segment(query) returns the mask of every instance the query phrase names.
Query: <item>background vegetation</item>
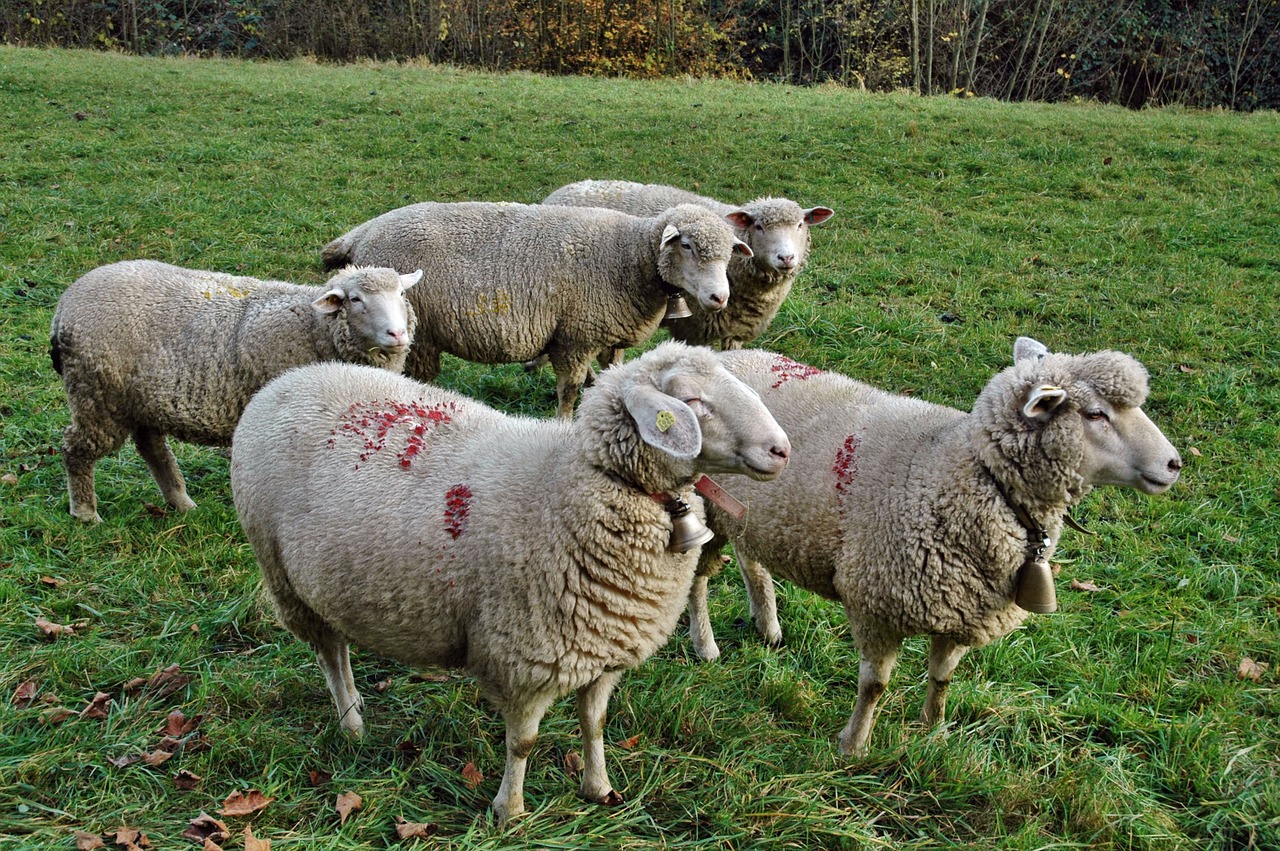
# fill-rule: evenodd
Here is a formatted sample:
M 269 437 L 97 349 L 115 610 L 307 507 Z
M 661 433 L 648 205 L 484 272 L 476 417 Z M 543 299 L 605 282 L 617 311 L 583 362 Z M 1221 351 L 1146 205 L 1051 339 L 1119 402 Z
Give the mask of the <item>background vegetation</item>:
M 434 826 L 435 838 L 402 847 L 511 848 L 1275 849 L 1280 846 L 1280 563 L 1276 533 L 1280 376 L 1276 225 L 1280 218 L 1280 120 L 1277 115 L 1004 103 L 722 81 L 610 81 L 373 64 L 343 67 L 0 48 L 0 563 L 0 849 L 74 848 L 74 830 L 113 840 L 121 826 L 145 831 L 154 848 L 197 847 L 181 837 L 203 811 L 226 822 L 238 849 L 248 828 L 278 849 L 397 848 L 395 818 Z M 919 397 L 965 408 L 1024 333 L 1066 352 L 1118 347 L 1142 359 L 1153 375 L 1149 410 L 1187 459 L 1182 482 L 1165 497 L 1096 490 L 1077 514 L 1099 537 L 1066 532 L 1059 554 L 1061 610 L 966 658 L 956 676 L 948 728 L 925 734 L 916 722 L 924 694 L 924 643 L 909 641 L 865 758 L 842 759 L 833 742 L 853 703 L 858 663 L 839 607 L 787 586 L 780 589 L 786 647 L 767 650 L 754 636 L 734 570 L 713 584 L 712 615 L 725 654 L 717 664 L 696 664 L 684 630 L 615 691 L 606 736 L 607 759 L 628 804 L 611 810 L 578 801 L 573 774 L 579 743 L 569 699 L 551 708 L 529 768 L 529 817 L 498 831 L 485 815 L 502 771 L 502 724 L 463 674 L 410 671 L 357 650 L 356 677 L 368 699 L 366 741 L 344 740 L 310 651 L 278 627 L 260 595 L 258 568 L 233 514 L 224 453 L 178 445 L 197 511 L 170 514 L 132 447 L 99 466 L 102 525 L 88 528 L 69 518 L 58 448 L 67 409 L 46 353 L 49 316 L 64 287 L 95 265 L 137 256 L 258 276 L 320 282 L 319 247 L 354 224 L 411 200 L 532 200 L 583 176 L 670 182 L 731 200 L 775 193 L 838 210 L 816 233 L 812 264 L 761 345 Z M 505 409 L 549 416 L 555 405 L 551 375 L 448 361 L 441 381 Z M 232 792 L 256 790 L 274 801 L 251 816 L 217 815 Z M 364 804 L 343 822 L 334 805 L 349 790 Z M 51 639 L 38 621 L 75 628 Z
M 1173 103 L 1246 109 L 1280 106 L 1280 0 L 724 0 L 11 0 L 0 7 L 0 39 L 10 43 L 121 48 L 132 52 L 286 58 L 306 55 L 336 60 L 412 58 L 489 69 L 645 77 L 686 75 L 744 77 L 802 83 L 829 81 L 880 91 L 908 87 L 917 92 L 988 96 L 1009 100 L 1068 100 L 1079 96 L 1132 107 Z

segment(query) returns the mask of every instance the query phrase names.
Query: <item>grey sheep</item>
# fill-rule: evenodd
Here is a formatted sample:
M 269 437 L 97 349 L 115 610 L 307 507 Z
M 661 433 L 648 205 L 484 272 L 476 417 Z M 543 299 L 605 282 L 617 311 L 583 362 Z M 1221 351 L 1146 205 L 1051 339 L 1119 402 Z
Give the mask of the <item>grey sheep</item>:
M 233 440 L 231 476 L 236 509 L 282 623 L 315 650 L 343 728 L 359 736 L 363 722 L 349 657 L 349 640 L 407 665 L 466 667 L 506 722 L 506 767 L 493 807 L 499 822 L 523 813 L 523 778 L 543 715 L 557 697 L 575 691 L 583 745 L 582 797 L 595 802 L 620 802 L 606 774 L 602 734 L 609 694 L 625 670 L 638 666 L 668 639 L 687 599 L 698 555 L 668 551 L 674 524 L 662 502 L 679 495 L 700 518 L 703 508 L 691 485 L 704 472 L 737 473 L 765 480 L 777 476 L 790 454 L 787 439 L 755 394 L 727 373 L 709 351 L 669 342 L 626 364 L 605 371 L 585 394 L 576 420 L 511 417 L 456 393 L 365 367 L 325 364 L 295 369 L 269 384 L 248 406 Z
M 178 267 L 150 260 L 132 260 L 97 267 L 71 284 L 59 299 L 51 325 L 51 358 L 64 383 L 71 419 L 63 437 L 63 458 L 67 473 L 71 515 L 86 522 L 99 522 L 93 472 L 97 460 L 116 451 L 130 435 L 169 505 L 182 512 L 195 508 L 165 435 L 200 444 L 228 446 L 239 415 L 255 391 L 286 368 L 321 360 L 345 360 L 401 371 L 415 324 L 412 309 L 403 295 L 421 275 L 401 275 L 387 268 L 347 268 L 321 286 L 306 286 Z
M 655 332 L 665 312 L 669 292 L 686 291 L 707 311 L 721 310 L 730 296 L 726 268 L 732 255 L 751 253 L 723 218 L 695 205 L 679 206 L 645 219 L 614 211 L 486 202 L 427 203 L 402 207 L 370 220 L 330 243 L 321 252 L 328 267 L 351 262 L 424 269 L 424 280 L 410 295 L 421 321 L 406 367 L 407 375 L 429 382 L 439 374 L 441 351 L 482 363 L 518 362 L 548 356 L 557 377 L 558 414 L 569 418 L 596 353 L 642 344 Z
M 603 207 L 645 217 L 679 204 L 696 204 L 719 214 L 735 227 L 737 236 L 752 248 L 751 255 L 736 255 L 727 267 L 731 298 L 723 310 L 708 311 L 697 305 L 690 305 L 692 316 L 665 322 L 673 338 L 697 345 L 713 345 L 733 350 L 756 339 L 767 329 L 807 262 L 811 242 L 810 227 L 822 224 L 834 215 L 834 210 L 823 206 L 805 208 L 786 198 L 763 197 L 737 207 L 672 186 L 613 180 L 585 180 L 563 186 L 546 197 L 541 203 L 553 205 Z
M 767 643 L 782 642 L 770 573 L 844 605 L 861 659 L 856 705 L 838 741 L 843 752 L 864 752 L 872 729 L 874 708 L 888 681 L 904 638 L 929 634 L 928 688 L 921 719 L 930 726 L 944 719 L 946 691 L 955 667 L 970 647 L 980 647 L 1013 631 L 1028 614 L 1014 602 L 1021 570 L 1034 564 L 1049 583 L 1048 565 L 1068 510 L 1097 485 L 1129 486 L 1151 495 L 1168 490 L 1180 476 L 1180 455 L 1141 409 L 1148 393 L 1148 372 L 1132 356 L 1112 351 L 1080 355 L 1050 353 L 1037 341 L 1020 337 L 1014 345 L 1014 364 L 989 380 L 969 413 L 894 394 L 760 350 L 721 353 L 726 368 L 758 391 L 794 443 L 795 459 L 767 490 L 744 482 L 739 495 L 751 507 L 743 523 L 712 510 L 710 527 L 731 540 L 750 595 L 753 620 Z M 697 652 L 706 659 L 718 655 L 706 610 L 706 578 L 722 566 L 715 542 L 704 548 L 690 603 L 691 632 Z

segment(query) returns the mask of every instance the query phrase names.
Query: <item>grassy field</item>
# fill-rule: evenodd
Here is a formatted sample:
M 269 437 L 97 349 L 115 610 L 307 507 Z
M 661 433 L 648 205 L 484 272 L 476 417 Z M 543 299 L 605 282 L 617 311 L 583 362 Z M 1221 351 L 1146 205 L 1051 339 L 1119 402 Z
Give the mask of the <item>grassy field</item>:
M 75 834 L 141 829 L 155 848 L 197 847 L 182 835 L 203 811 L 229 824 L 228 848 L 246 848 L 245 828 L 277 849 L 397 848 L 396 819 L 432 825 L 436 836 L 403 847 L 498 848 L 1280 849 L 1280 424 L 1280 119 L 1273 113 L 1130 112 L 1084 104 L 1049 106 L 694 81 L 656 83 L 487 75 L 440 68 L 186 61 L 0 47 L 0 849 L 75 848 Z M 955 676 L 947 728 L 926 734 L 916 722 L 924 692 L 924 642 L 909 641 L 865 758 L 841 758 L 833 741 L 853 705 L 858 663 L 839 607 L 788 586 L 779 589 L 786 646 L 768 650 L 755 638 L 735 570 L 712 583 L 712 616 L 725 654 L 717 664 L 697 664 L 683 629 L 613 694 L 606 753 L 627 805 L 609 810 L 577 800 L 570 756 L 580 748 L 570 699 L 548 713 L 525 786 L 531 815 L 499 830 L 485 811 L 502 774 L 503 724 L 463 674 L 435 672 L 424 678 L 368 653 L 355 653 L 356 677 L 368 699 L 366 740 L 345 741 L 310 651 L 275 624 L 232 507 L 225 454 L 184 444 L 176 448 L 198 509 L 184 516 L 159 510 L 160 495 L 132 447 L 99 465 L 100 527 L 70 519 L 58 449 L 67 409 L 46 352 L 49 316 L 63 288 L 93 266 L 135 256 L 250 275 L 320 282 L 319 247 L 354 224 L 411 200 L 532 200 L 583 176 L 670 182 L 730 200 L 771 193 L 835 208 L 796 291 L 760 345 L 903 392 L 965 409 L 1024 333 L 1066 352 L 1118 347 L 1140 358 L 1152 373 L 1149 411 L 1187 460 L 1181 483 L 1163 498 L 1096 490 L 1076 512 L 1097 538 L 1066 531 L 1059 552 L 1061 610 L 966 658 Z M 550 415 L 555 403 L 552 376 L 450 360 L 441 381 L 508 410 Z M 251 816 L 217 815 L 231 793 L 255 790 L 274 800 Z M 173 711 L 185 745 L 163 764 L 149 764 Z M 334 802 L 350 790 L 364 803 L 342 823 Z M 76 630 L 51 640 L 36 625 L 40 617 Z M 111 697 L 103 712 L 85 711 L 99 692 Z M 1069 590 L 1073 578 L 1099 586 L 1095 592 Z

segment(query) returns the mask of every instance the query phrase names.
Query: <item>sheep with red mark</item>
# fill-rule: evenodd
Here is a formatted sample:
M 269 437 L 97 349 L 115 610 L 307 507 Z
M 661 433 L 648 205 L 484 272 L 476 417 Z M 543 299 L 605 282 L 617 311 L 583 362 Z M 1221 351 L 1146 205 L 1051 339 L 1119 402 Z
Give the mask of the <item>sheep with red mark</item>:
M 1029 614 L 1014 601 L 1028 576 L 1045 575 L 1069 509 L 1097 485 L 1130 486 L 1150 495 L 1164 492 L 1177 481 L 1182 462 L 1177 451 L 1141 409 L 1148 395 L 1148 372 L 1132 357 L 1112 350 L 1083 355 L 1055 354 L 1025 336 L 1014 343 L 1014 364 L 989 380 L 969 413 L 885 392 L 835 373 L 819 371 L 768 351 L 744 350 L 720 354 L 727 369 L 755 389 L 794 442 L 795 460 L 767 489 L 743 481 L 734 491 L 750 508 L 741 522 L 713 508 L 708 523 L 719 536 L 704 549 L 690 601 L 691 633 L 697 653 L 708 660 L 719 654 L 706 610 L 707 578 L 722 567 L 718 544 L 730 539 L 749 593 L 754 624 L 770 645 L 782 641 L 771 574 L 843 604 L 861 657 L 857 700 L 850 721 L 838 737 L 842 751 L 858 753 L 867 748 L 876 702 L 884 691 L 904 638 L 929 634 L 929 684 L 921 717 L 930 726 L 944 719 L 946 689 L 963 654 L 1012 632 Z
M 233 441 L 231 474 L 235 505 L 283 624 L 315 649 L 343 728 L 358 736 L 364 727 L 349 657 L 348 640 L 413 667 L 437 665 L 466 667 L 506 721 L 506 769 L 492 806 L 500 822 L 523 812 L 523 779 L 542 716 L 557 697 L 575 691 L 585 759 L 580 792 L 590 802 L 620 802 L 606 772 L 602 734 L 609 694 L 625 670 L 637 666 L 668 639 L 688 598 L 698 553 L 671 551 L 675 496 L 700 518 L 704 509 L 692 486 L 702 473 L 735 473 L 762 480 L 774 478 L 786 465 L 790 443 L 753 391 L 731 376 L 707 349 L 670 342 L 600 375 L 572 421 L 511 417 L 456 393 L 369 368 L 331 364 L 294 369 L 265 387 L 247 407 Z M 365 534 L 351 534 L 351 528 L 376 530 L 376 548 Z
M 346 268 L 318 287 L 184 268 L 149 260 L 131 260 L 98 267 L 71 284 L 60 298 L 51 324 L 51 358 L 64 383 L 72 421 L 63 435 L 63 458 L 67 473 L 71 515 L 86 522 L 99 522 L 93 472 L 98 460 L 118 450 L 130 435 L 170 506 L 184 512 L 195 507 L 165 436 L 204 445 L 228 445 L 241 412 L 255 391 L 288 368 L 318 361 L 336 360 L 375 365 L 393 371 L 402 370 L 416 321 L 405 294 L 421 274 L 401 275 L 388 268 Z

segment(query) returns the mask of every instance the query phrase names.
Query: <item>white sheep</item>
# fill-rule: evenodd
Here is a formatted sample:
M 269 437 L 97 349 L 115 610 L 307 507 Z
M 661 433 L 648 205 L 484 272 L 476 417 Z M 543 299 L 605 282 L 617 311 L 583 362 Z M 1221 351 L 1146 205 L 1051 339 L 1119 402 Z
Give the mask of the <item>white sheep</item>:
M 826 222 L 835 212 L 824 206 L 804 208 L 785 198 L 763 197 L 737 207 L 672 186 L 613 180 L 583 180 L 559 188 L 543 199 L 542 204 L 609 208 L 641 216 L 652 215 L 679 204 L 696 204 L 719 214 L 734 226 L 737 234 L 751 249 L 751 255 L 736 255 L 727 267 L 731 298 L 724 309 L 712 312 L 690 304 L 691 317 L 665 321 L 673 338 L 697 345 L 716 345 L 725 349 L 736 349 L 760 336 L 767 328 L 807 262 L 810 245 L 810 227 Z
M 645 219 L 614 211 L 485 202 L 418 203 L 378 216 L 325 246 L 322 259 L 330 266 L 351 262 L 424 269 L 424 281 L 410 294 L 421 321 L 404 371 L 410 376 L 429 382 L 439 374 L 441 351 L 484 364 L 527 361 L 546 354 L 556 373 L 559 416 L 569 418 L 593 357 L 600 352 L 640 345 L 657 330 L 671 292 L 686 291 L 707 311 L 721 310 L 730 296 L 726 268 L 732 254 L 751 254 L 723 218 L 695 205 L 679 206 Z
M 844 752 L 864 752 L 871 730 L 875 704 L 884 691 L 904 637 L 930 635 L 929 682 L 921 719 L 930 726 L 943 720 L 947 685 L 963 653 L 1008 634 L 1028 616 L 1013 600 L 1023 568 L 1045 575 L 1068 509 L 1097 485 L 1127 486 L 1152 495 L 1168 490 L 1179 477 L 1180 455 L 1141 408 L 1148 394 L 1147 372 L 1133 357 L 1110 350 L 1086 355 L 1051 354 L 1035 340 L 1020 337 L 1014 345 L 1015 364 L 989 380 L 969 413 L 897 395 L 760 350 L 721 353 L 726 368 L 758 391 L 794 443 L 795 456 L 785 473 L 765 490 L 745 481 L 733 489 L 750 508 L 743 522 L 711 510 L 710 526 L 731 541 L 749 591 L 754 624 L 769 644 L 782 642 L 770 573 L 844 605 L 861 658 L 857 702 L 838 743 Z M 718 546 L 705 546 L 690 602 L 691 632 L 697 652 L 706 659 L 718 655 L 706 610 L 706 577 L 721 568 Z
M 440 665 L 468 668 L 506 723 L 506 768 L 492 807 L 500 822 L 522 813 L 524 772 L 543 715 L 556 697 L 575 691 L 585 759 L 580 794 L 594 802 L 619 802 L 605 770 L 602 733 L 608 696 L 623 672 L 640 664 L 665 642 L 677 623 L 693 578 L 697 554 L 668 551 L 674 524 L 664 504 L 676 495 L 703 516 L 691 484 L 705 471 L 772 479 L 785 465 L 790 445 L 755 393 L 727 373 L 709 351 L 668 341 L 629 363 L 604 371 L 585 394 L 575 421 L 508 416 L 456 393 L 368 368 L 329 364 L 294 369 L 265 387 L 249 404 L 233 439 L 231 475 L 235 506 L 283 625 L 314 648 L 344 729 L 358 736 L 364 727 L 349 659 L 348 640 L 416 668 Z
M 59 299 L 51 325 L 51 358 L 64 383 L 72 422 L 64 431 L 63 450 L 72 516 L 87 522 L 100 522 L 94 485 L 94 464 L 132 437 L 169 505 L 182 512 L 195 508 L 165 435 L 200 444 L 228 446 L 241 411 L 255 391 L 286 368 L 321 360 L 345 360 L 401 371 L 414 326 L 413 312 L 403 295 L 421 275 L 402 275 L 390 269 L 347 268 L 321 286 L 307 286 L 183 268 L 149 260 L 133 260 L 97 267 L 71 284 Z

